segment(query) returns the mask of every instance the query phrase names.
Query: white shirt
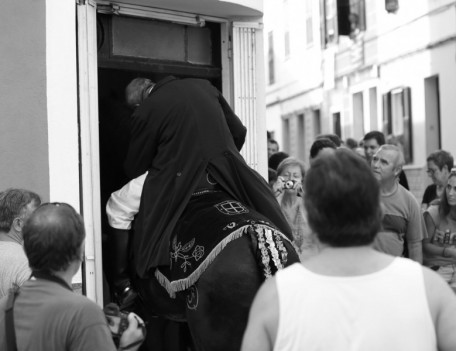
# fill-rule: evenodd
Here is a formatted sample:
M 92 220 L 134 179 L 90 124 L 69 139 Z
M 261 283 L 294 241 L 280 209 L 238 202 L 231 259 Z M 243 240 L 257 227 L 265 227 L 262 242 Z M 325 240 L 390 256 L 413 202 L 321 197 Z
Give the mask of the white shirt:
M 31 271 L 29 267 L 28 260 L 23 249 L 23 246 L 16 242 L 0 241 L 0 298 L 7 295 L 10 288 L 12 288 L 13 284 L 20 286 L 30 277 Z
M 110 226 L 116 229 L 122 229 L 127 230 L 131 229 L 131 223 L 138 212 L 140 204 L 140 201 L 143 185 L 148 172 L 147 172 L 142 175 L 132 180 L 119 190 L 111 194 L 106 206 L 106 212 Z
M 274 350 L 287 351 L 303 350 L 310 351 L 324 350 L 329 351 L 409 351 L 437 351 L 437 341 L 434 327 L 427 300 L 422 269 L 419 264 L 410 260 L 398 257 L 382 270 L 366 275 L 345 277 L 320 275 L 310 271 L 300 264 L 295 264 L 280 271 L 276 274 L 279 305 L 279 326 Z

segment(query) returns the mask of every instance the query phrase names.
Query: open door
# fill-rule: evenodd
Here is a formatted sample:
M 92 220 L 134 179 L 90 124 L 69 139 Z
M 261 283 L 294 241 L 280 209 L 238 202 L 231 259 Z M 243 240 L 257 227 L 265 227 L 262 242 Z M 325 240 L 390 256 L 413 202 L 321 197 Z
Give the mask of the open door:
M 265 101 L 259 99 L 265 94 L 259 92 L 259 89 L 264 89 L 263 75 L 257 74 L 263 70 L 263 56 L 256 53 L 263 53 L 262 41 L 257 38 L 262 35 L 262 28 L 260 23 L 233 22 L 233 69 L 234 101 L 234 110 L 247 128 L 247 133 L 246 142 L 241 152 L 242 155 L 250 167 L 256 170 L 267 179 L 267 154 L 265 117 Z
M 101 254 L 100 187 L 99 164 L 98 107 L 97 64 L 96 6 L 94 0 L 80 0 L 77 7 L 78 65 L 79 124 L 80 134 L 80 175 L 82 192 L 81 197 L 81 212 L 84 218 L 86 231 L 85 254 L 83 265 L 83 289 L 87 297 L 102 305 L 103 301 L 103 276 Z

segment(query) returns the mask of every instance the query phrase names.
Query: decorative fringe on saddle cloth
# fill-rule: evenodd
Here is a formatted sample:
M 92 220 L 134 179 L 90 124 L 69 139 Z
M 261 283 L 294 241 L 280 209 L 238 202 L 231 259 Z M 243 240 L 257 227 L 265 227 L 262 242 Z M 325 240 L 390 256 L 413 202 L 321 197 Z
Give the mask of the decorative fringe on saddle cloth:
M 170 267 L 160 267 L 155 270 L 155 276 L 161 285 L 166 289 L 170 296 L 174 298 L 176 293 L 187 289 L 194 284 L 228 243 L 245 235 L 250 235 L 250 239 L 256 244 L 256 258 L 258 266 L 265 279 L 271 277 L 277 270 L 281 269 L 286 265 L 288 252 L 282 240 L 291 241 L 263 216 L 229 197 L 225 192 L 216 191 L 193 197 L 177 224 L 170 248 Z

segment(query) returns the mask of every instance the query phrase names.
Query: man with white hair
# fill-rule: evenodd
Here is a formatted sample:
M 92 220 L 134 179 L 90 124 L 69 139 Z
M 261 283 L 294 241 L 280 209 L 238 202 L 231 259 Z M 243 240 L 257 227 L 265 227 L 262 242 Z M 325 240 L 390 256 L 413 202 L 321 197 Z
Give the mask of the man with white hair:
M 23 250 L 23 228 L 26 221 L 37 207 L 41 204 L 41 200 L 39 196 L 33 192 L 24 189 L 10 188 L 0 192 L 0 298 L 6 296 L 11 288 L 21 285 L 30 278 L 31 272 L 27 258 Z
M 378 235 L 374 243 L 374 247 L 378 250 L 396 256 L 400 256 L 405 255 L 418 262 L 422 263 L 422 240 L 428 236 L 418 202 L 411 193 L 399 184 L 398 178 L 404 163 L 404 156 L 398 147 L 393 145 L 385 144 L 379 148 L 373 157 L 371 167 L 375 177 L 379 181 L 382 206 L 383 210 L 382 231 Z

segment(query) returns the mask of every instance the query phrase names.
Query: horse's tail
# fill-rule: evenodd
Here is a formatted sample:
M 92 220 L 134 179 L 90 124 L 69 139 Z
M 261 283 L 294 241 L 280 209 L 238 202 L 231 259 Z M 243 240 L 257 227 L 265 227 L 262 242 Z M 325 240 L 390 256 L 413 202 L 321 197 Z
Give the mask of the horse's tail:
M 265 279 L 269 278 L 274 275 L 277 271 L 285 267 L 289 259 L 289 255 L 288 248 L 294 249 L 290 241 L 283 233 L 278 230 L 265 225 L 255 224 L 249 227 L 248 232 L 252 241 L 254 244 L 254 250 L 256 254 L 257 263 L 260 268 L 262 275 Z M 287 242 L 290 245 L 286 245 Z

